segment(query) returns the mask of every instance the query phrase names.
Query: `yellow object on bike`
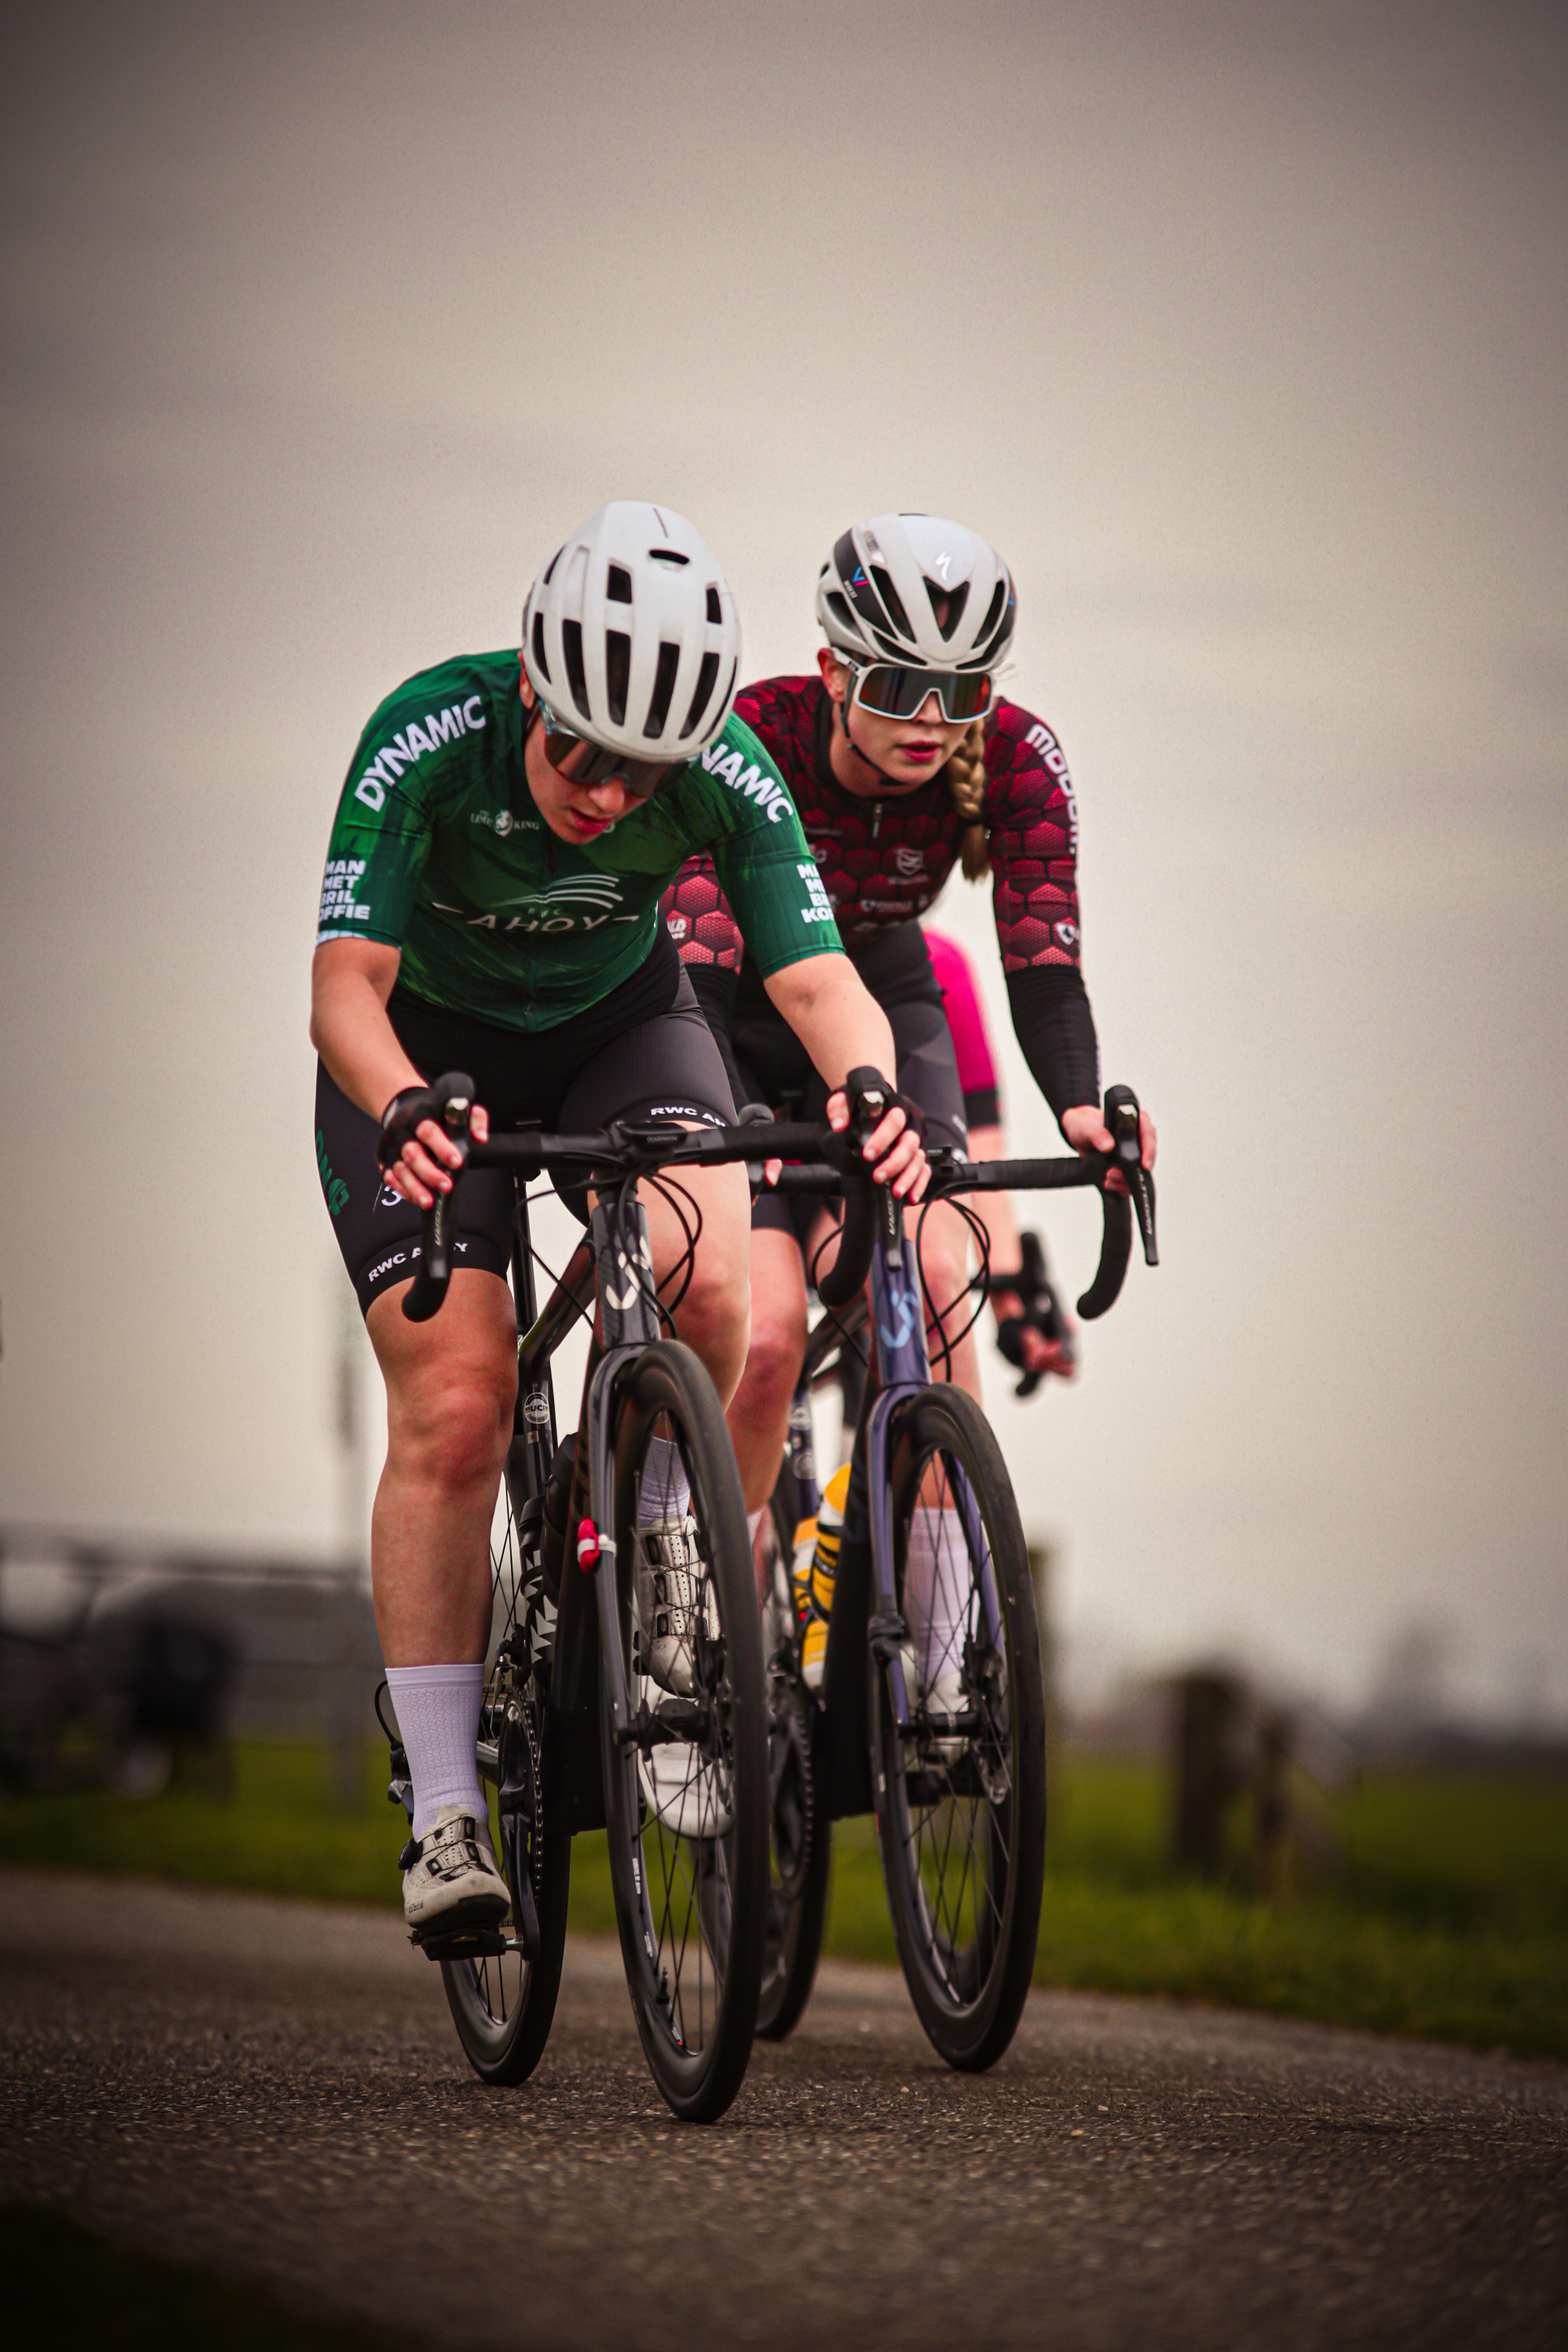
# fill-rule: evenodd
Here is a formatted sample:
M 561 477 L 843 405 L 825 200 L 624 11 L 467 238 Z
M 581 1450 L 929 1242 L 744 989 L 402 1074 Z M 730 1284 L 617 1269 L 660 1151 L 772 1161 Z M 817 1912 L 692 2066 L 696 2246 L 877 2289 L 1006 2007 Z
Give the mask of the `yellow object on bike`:
M 844 1510 L 851 1468 L 846 1463 L 830 1477 L 816 1516 L 797 1523 L 790 1581 L 797 1619 L 802 1630 L 802 1677 L 810 1690 L 818 1691 L 822 1681 Z

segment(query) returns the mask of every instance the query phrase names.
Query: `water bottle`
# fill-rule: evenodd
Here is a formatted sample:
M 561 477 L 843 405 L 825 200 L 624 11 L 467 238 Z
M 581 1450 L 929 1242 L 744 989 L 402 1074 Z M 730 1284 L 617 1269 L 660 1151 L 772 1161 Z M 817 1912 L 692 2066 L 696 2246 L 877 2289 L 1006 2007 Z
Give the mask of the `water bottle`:
M 851 1465 L 846 1463 L 829 1479 L 816 1515 L 797 1523 L 790 1583 L 801 1633 L 802 1676 L 809 1690 L 819 1691 L 822 1682 L 837 1559 Z

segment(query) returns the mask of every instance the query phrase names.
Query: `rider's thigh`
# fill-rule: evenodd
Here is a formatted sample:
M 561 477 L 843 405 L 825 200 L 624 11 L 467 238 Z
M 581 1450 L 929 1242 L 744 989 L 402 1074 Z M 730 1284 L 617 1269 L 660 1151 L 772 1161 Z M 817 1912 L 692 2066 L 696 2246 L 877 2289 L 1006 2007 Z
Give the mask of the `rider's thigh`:
M 793 1234 L 773 1227 L 755 1227 L 751 1236 L 752 1333 L 744 1376 L 748 1389 L 761 1385 L 791 1395 L 799 1374 L 807 1336 L 807 1296 L 802 1255 Z
M 424 1323 L 410 1322 L 401 1312 L 405 1284 L 374 1299 L 365 1320 L 387 1390 L 389 1449 L 395 1454 L 439 1454 L 445 1475 L 458 1481 L 494 1474 L 510 1437 L 517 1380 L 515 1311 L 509 1286 L 496 1275 L 460 1267 L 454 1271 L 441 1310 Z
M 671 1171 L 672 1199 L 660 1188 L 645 1182 L 638 1191 L 647 1213 L 655 1276 L 669 1299 L 680 1292 L 687 1270 L 690 1278 L 673 1313 L 677 1333 L 704 1360 L 722 1399 L 729 1399 L 741 1375 L 750 1330 L 750 1189 L 743 1166 L 734 1165 Z

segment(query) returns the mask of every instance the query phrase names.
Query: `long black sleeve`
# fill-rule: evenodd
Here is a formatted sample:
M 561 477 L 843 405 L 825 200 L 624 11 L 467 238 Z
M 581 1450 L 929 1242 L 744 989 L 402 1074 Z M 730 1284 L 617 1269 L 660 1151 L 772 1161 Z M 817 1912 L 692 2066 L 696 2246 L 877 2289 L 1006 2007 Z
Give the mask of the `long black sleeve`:
M 1100 1101 L 1100 1055 L 1091 1006 L 1080 970 L 1075 966 L 1037 964 L 1007 974 L 1007 986 L 1014 1029 L 1030 1070 L 1059 1123 L 1067 1108 Z

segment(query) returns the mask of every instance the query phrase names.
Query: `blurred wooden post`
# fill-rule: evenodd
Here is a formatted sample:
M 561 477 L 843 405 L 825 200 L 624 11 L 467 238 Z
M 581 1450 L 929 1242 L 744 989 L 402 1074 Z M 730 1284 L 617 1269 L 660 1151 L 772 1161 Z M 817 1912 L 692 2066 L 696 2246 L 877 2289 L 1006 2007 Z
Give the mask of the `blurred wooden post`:
M 1258 1720 L 1254 1769 L 1254 1839 L 1250 1874 L 1253 1894 L 1269 1900 L 1284 1900 L 1291 1892 L 1291 1824 L 1289 1781 L 1294 1747 L 1294 1728 L 1289 1716 L 1278 1708 L 1263 1711 Z
M 1176 1868 L 1215 1879 L 1224 1870 L 1226 1819 L 1241 1783 L 1236 1751 L 1244 1694 L 1237 1677 L 1211 1670 L 1192 1671 L 1177 1678 L 1176 1758 L 1173 1852 Z
M 338 1570 L 327 1605 L 328 1738 L 332 1750 L 332 1795 L 340 1811 L 353 1811 L 363 1792 L 362 1761 L 368 1720 L 363 1706 L 369 1693 L 358 1654 L 359 1597 L 364 1580 L 364 1421 L 363 1382 L 363 1330 L 353 1294 L 335 1262 L 331 1270 L 334 1301 L 334 1429 L 338 1455 Z

